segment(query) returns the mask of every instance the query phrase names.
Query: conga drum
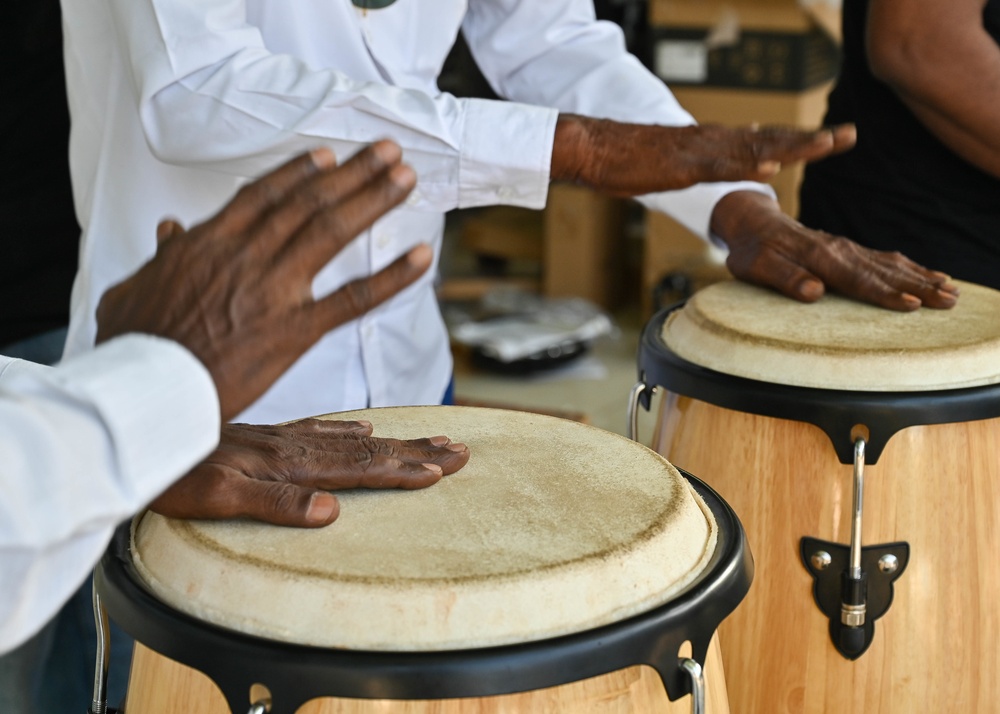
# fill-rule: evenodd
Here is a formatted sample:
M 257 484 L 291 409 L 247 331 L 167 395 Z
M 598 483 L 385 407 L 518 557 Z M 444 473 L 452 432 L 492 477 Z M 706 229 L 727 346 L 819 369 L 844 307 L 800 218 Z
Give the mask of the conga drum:
M 120 531 L 95 573 L 95 599 L 137 642 L 125 711 L 135 714 L 257 712 L 316 714 L 394 712 L 674 712 L 695 710 L 726 714 L 729 710 L 714 631 L 748 591 L 753 568 L 739 521 L 718 495 L 692 476 L 684 477 L 659 454 L 625 438 L 564 419 L 503 410 L 455 407 L 404 407 L 344 413 L 326 417 L 372 421 L 376 435 L 409 439 L 442 432 L 468 445 L 473 455 L 465 468 L 424 491 L 342 491 L 340 519 L 324 529 L 300 530 L 247 522 L 176 521 L 146 512 Z
M 662 311 L 643 329 L 638 364 L 640 376 L 631 404 L 633 429 L 637 402 L 650 409 L 651 388 L 664 387 L 654 448 L 680 467 L 702 474 L 740 516 L 755 554 L 757 581 L 746 601 L 719 631 L 732 708 L 741 714 L 972 712 L 1000 711 L 1000 610 L 994 598 L 1000 582 L 1000 558 L 995 554 L 1000 515 L 1000 292 L 961 283 L 962 295 L 955 309 L 896 313 L 830 295 L 809 306 L 740 282 L 725 282 L 696 293 L 686 304 Z

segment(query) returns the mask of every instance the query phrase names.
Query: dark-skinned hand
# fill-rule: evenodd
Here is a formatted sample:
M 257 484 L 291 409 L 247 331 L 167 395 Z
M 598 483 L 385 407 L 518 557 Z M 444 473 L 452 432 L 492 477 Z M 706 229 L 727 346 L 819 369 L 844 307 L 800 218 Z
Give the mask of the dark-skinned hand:
M 551 173 L 554 180 L 568 180 L 611 195 L 634 196 L 660 191 L 683 188 L 702 182 L 742 180 L 768 181 L 784 163 L 814 160 L 849 149 L 856 141 L 856 130 L 851 124 L 812 132 L 776 127 L 731 129 L 712 125 L 673 127 L 635 125 L 561 114 L 557 126 Z M 890 309 L 909 311 L 920 307 L 949 308 L 957 304 L 958 290 L 946 274 L 924 268 L 900 254 L 869 250 L 848 239 L 809 229 L 781 212 L 777 203 L 764 194 L 746 191 L 729 193 L 717 203 L 711 218 L 711 228 L 729 247 L 727 265 L 736 278 L 775 289 L 792 298 L 808 302 L 817 300 L 828 290 Z
M 219 447 L 204 461 L 156 499 L 149 508 L 168 517 L 214 519 L 244 517 L 284 526 L 319 527 L 333 522 L 339 515 L 339 500 L 327 491 L 354 488 L 391 489 L 423 489 L 465 466 L 470 455 L 466 445 L 453 443 L 445 435 L 413 440 L 398 440 L 372 437 L 372 426 L 369 422 L 308 419 L 279 426 L 224 425 Z
M 216 385 L 223 421 L 227 421 L 255 400 L 326 332 L 357 317 L 412 283 L 432 264 L 431 247 L 421 244 L 375 275 L 351 282 L 318 301 L 312 296 L 312 279 L 346 244 L 409 194 L 416 182 L 414 170 L 401 163 L 401 150 L 395 143 L 383 141 L 370 146 L 339 167 L 328 148 L 299 157 L 245 187 L 215 217 L 187 231 L 171 220 L 159 225 L 157 255 L 131 277 L 106 291 L 97 310 L 99 342 L 130 331 L 161 336 L 183 344 L 206 366 Z
M 716 125 L 670 126 L 631 124 L 561 113 L 557 122 L 550 174 L 553 180 L 568 181 L 611 195 L 626 197 L 684 188 L 703 182 L 746 180 L 765 181 L 773 177 L 784 164 L 817 159 L 852 148 L 857 138 L 853 125 L 809 131 L 780 127 L 761 127 L 730 128 Z
M 819 299 L 827 290 L 897 311 L 911 311 L 923 306 L 948 309 L 957 303 L 958 288 L 949 282 L 950 276 L 924 268 L 897 252 L 887 252 L 868 249 L 846 238 L 807 228 L 782 212 L 774 200 L 763 194 L 739 190 L 725 196 L 716 204 L 711 221 L 712 231 L 725 241 L 729 249 L 727 266 L 734 276 L 745 281 L 769 287 L 800 301 L 811 302 Z

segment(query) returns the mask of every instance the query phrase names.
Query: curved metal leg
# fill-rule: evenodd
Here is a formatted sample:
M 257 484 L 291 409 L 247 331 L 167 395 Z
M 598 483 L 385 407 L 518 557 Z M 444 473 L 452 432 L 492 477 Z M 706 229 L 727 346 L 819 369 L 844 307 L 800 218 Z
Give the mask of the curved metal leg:
M 96 650 L 93 695 L 90 714 L 107 714 L 107 686 L 110 652 L 110 635 L 107 614 L 101 602 L 99 594 L 95 584 L 92 588 L 92 598 L 97 636 L 97 646 Z
M 691 680 L 692 714 L 705 714 L 706 706 L 706 692 L 703 668 L 696 660 L 689 658 L 685 658 L 680 661 L 680 666 L 689 676 Z
M 254 703 L 251 707 L 248 714 L 266 714 L 269 712 L 271 703 L 270 700 L 262 700 Z
M 627 411 L 626 436 L 633 441 L 637 441 L 638 423 L 638 415 L 639 399 L 641 395 L 647 388 L 643 382 L 637 382 L 633 387 L 630 392 Z

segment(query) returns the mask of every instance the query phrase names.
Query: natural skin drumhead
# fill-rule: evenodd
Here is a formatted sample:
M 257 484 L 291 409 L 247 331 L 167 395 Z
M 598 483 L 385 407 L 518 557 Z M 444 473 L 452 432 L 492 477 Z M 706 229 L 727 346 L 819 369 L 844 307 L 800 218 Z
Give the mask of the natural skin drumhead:
M 671 313 L 663 326 L 661 335 L 668 348 L 685 360 L 719 372 L 775 384 L 842 390 L 875 391 L 930 391 L 987 385 L 1000 382 L 1000 291 L 955 280 L 962 293 L 955 308 L 944 310 L 925 308 L 906 313 L 892 311 L 829 294 L 812 304 L 800 303 L 769 290 L 733 280 L 711 285 L 695 294 L 684 307 Z
M 658 454 L 621 436 L 562 419 L 513 411 L 457 407 L 403 407 L 334 414 L 323 418 L 369 420 L 380 437 L 416 438 L 443 434 L 468 445 L 472 456 L 464 469 L 421 491 L 340 491 L 341 515 L 331 526 L 307 531 L 248 522 L 178 521 L 146 512 L 133 523 L 133 559 L 145 583 L 164 602 L 199 619 L 252 635 L 301 644 L 352 649 L 394 651 L 464 649 L 539 640 L 612 623 L 668 602 L 703 570 L 715 549 L 718 528 L 709 511 L 684 478 Z

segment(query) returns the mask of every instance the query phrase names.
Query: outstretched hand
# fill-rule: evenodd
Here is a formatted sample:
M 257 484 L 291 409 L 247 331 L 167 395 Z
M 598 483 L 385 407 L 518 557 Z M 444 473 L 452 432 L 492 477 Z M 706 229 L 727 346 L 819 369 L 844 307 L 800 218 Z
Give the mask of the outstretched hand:
M 857 133 L 853 125 L 808 131 L 782 127 L 757 127 L 730 128 L 716 125 L 670 126 L 631 124 L 562 113 L 558 118 L 550 173 L 553 179 L 573 182 L 606 194 L 625 197 L 684 188 L 703 182 L 746 180 L 767 181 L 785 164 L 815 160 L 854 147 Z
M 468 448 L 443 436 L 411 440 L 372 438 L 372 426 L 369 422 L 308 419 L 280 426 L 224 425 L 220 445 L 209 457 L 161 495 L 149 507 L 158 514 L 178 518 L 218 519 L 244 517 L 279 525 L 316 528 L 333 522 L 339 516 L 339 501 L 329 490 L 356 488 L 389 489 L 417 489 L 431 486 L 444 476 L 456 472 L 466 464 L 470 455 Z
M 97 310 L 99 342 L 130 331 L 158 335 L 182 343 L 206 366 L 217 387 L 223 421 L 230 419 L 255 400 L 326 332 L 355 318 L 414 282 L 432 263 L 430 246 L 419 245 L 377 274 L 351 282 L 318 301 L 312 295 L 313 277 L 351 240 L 409 194 L 416 182 L 414 171 L 402 163 L 399 146 L 384 140 L 364 149 L 339 168 L 331 152 L 323 148 L 293 160 L 263 178 L 242 188 L 231 202 L 213 218 L 187 231 L 173 221 L 160 224 L 157 254 L 135 274 L 106 292 Z
M 748 282 L 773 288 L 790 297 L 806 302 L 817 301 L 827 290 L 897 311 L 911 311 L 920 307 L 949 308 L 956 304 L 959 292 L 946 274 L 924 268 L 897 252 L 887 252 L 868 249 L 846 238 L 807 228 L 782 212 L 778 204 L 769 197 L 755 192 L 734 192 L 723 197 L 714 208 L 711 230 L 724 240 L 729 248 L 727 266 L 734 276 Z

